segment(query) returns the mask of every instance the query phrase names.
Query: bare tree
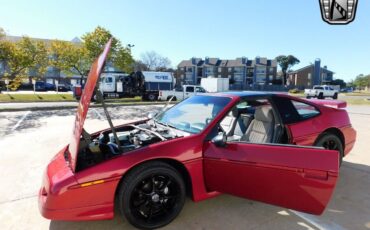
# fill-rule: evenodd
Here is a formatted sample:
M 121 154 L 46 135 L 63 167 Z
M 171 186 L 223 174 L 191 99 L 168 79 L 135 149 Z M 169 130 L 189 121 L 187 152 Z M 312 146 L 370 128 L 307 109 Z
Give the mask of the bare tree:
M 164 57 L 154 51 L 149 51 L 141 55 L 141 62 L 147 66 L 150 70 L 159 71 L 163 71 L 168 69 L 171 65 L 171 61 L 166 57 Z
M 146 71 L 150 70 L 149 67 L 140 60 L 135 60 L 134 65 L 134 71 Z

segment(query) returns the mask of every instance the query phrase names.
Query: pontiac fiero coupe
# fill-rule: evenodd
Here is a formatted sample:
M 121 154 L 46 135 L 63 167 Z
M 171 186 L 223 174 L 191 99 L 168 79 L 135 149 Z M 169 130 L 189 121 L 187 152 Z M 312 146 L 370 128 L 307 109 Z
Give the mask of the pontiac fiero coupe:
M 113 218 L 115 205 L 119 209 L 123 218 L 138 228 L 150 229 L 160 227 L 169 223 L 181 212 L 187 194 L 196 202 L 224 193 L 300 211 L 318 215 L 323 212 L 334 190 L 338 176 L 339 166 L 344 156 L 349 153 L 355 142 L 356 132 L 352 127 L 346 110 L 332 107 L 344 107 L 343 101 L 313 101 L 282 94 L 259 92 L 232 92 L 198 95 L 187 99 L 147 119 L 114 127 L 90 134 L 84 130 L 83 126 L 94 89 L 109 50 L 109 42 L 103 53 L 92 66 L 78 108 L 71 141 L 52 160 L 47 167 L 39 195 L 39 207 L 43 216 L 50 219 L 65 220 L 96 220 Z

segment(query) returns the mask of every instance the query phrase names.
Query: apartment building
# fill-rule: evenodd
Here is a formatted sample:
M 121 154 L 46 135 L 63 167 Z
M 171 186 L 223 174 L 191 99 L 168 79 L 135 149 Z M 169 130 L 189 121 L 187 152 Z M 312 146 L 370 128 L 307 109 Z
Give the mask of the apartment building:
M 238 58 L 229 60 L 230 59 L 222 59 L 205 57 L 204 59 L 200 58 L 192 58 L 188 60 L 184 60 L 179 63 L 177 67 L 177 73 L 180 81 L 184 84 L 200 84 L 202 78 L 209 77 L 215 77 L 230 78 L 230 90 L 242 90 L 251 85 L 265 85 L 274 84 L 278 80 L 277 73 L 277 65 L 276 61 L 261 57 L 257 57 L 251 60 L 245 57 Z

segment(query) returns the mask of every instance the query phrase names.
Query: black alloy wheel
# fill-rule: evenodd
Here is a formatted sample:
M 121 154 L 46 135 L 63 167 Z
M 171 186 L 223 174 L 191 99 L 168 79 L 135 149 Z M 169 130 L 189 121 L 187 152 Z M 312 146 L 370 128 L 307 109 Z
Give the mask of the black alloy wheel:
M 339 158 L 339 162 L 341 166 L 344 154 L 344 152 L 343 145 L 340 139 L 336 135 L 329 133 L 324 133 L 315 144 L 317 146 L 322 147 L 329 150 L 334 150 L 338 151 L 340 155 Z
M 168 224 L 180 213 L 185 201 L 185 185 L 181 176 L 172 166 L 161 162 L 150 162 L 139 166 L 129 173 L 122 182 L 119 194 L 119 205 L 121 213 L 131 224 L 140 229 L 149 229 L 158 228 Z

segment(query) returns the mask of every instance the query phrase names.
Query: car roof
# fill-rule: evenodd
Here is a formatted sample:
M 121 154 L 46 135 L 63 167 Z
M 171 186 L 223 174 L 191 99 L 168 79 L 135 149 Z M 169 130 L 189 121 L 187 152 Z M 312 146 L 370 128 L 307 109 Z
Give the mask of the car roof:
M 208 95 L 220 96 L 237 97 L 242 97 L 240 98 L 247 97 L 264 96 L 278 95 L 285 94 L 280 92 L 275 92 L 257 91 L 227 91 L 225 92 L 211 93 Z

